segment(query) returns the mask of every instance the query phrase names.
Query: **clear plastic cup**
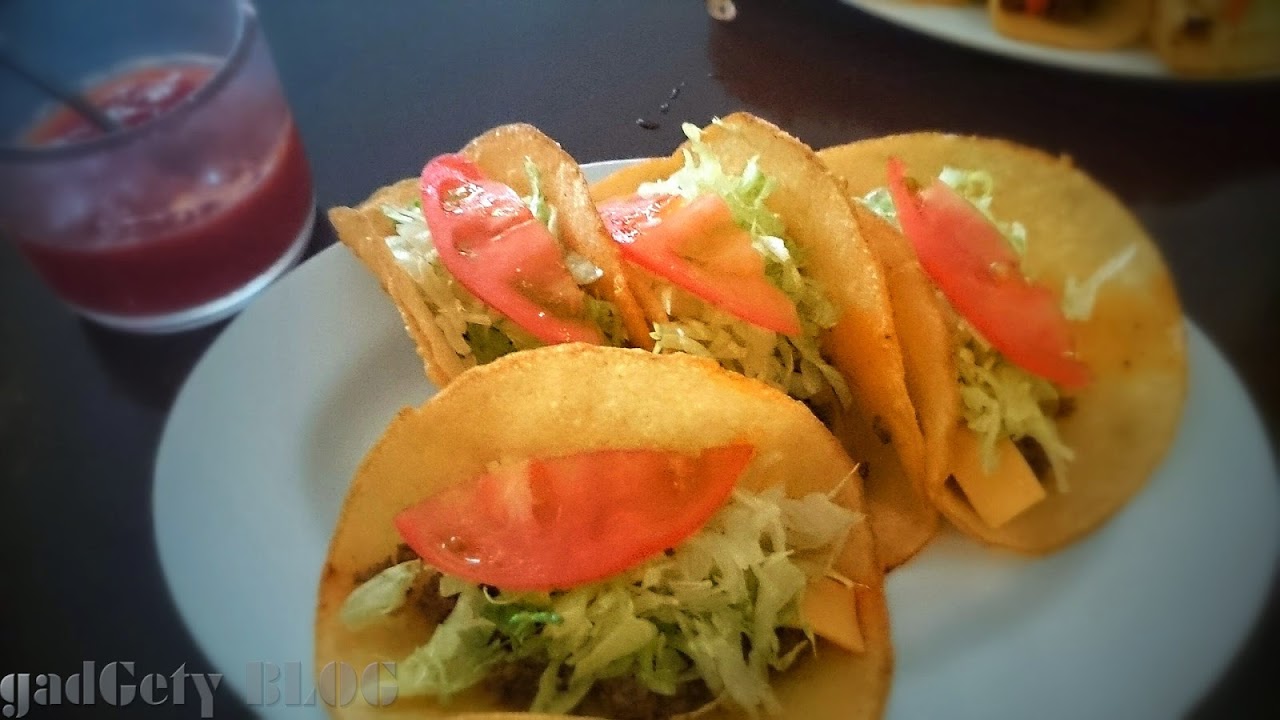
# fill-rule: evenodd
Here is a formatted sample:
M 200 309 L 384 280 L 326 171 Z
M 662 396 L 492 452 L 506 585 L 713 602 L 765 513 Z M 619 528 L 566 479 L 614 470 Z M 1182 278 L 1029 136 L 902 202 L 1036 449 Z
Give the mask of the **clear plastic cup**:
M 9 52 L 27 66 L 77 92 L 119 126 L 105 132 L 11 68 L 0 67 L 0 233 L 15 243 L 45 281 L 76 312 L 107 326 L 136 332 L 171 332 L 205 325 L 231 315 L 298 259 L 309 237 L 316 212 L 309 168 L 254 8 L 247 0 L 138 0 L 86 1 L 10 0 L 0 4 L 0 23 Z

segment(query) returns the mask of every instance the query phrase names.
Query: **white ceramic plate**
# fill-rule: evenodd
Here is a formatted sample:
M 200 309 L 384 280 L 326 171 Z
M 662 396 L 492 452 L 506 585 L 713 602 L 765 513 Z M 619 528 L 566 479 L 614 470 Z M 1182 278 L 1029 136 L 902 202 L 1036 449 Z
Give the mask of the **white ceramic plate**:
M 983 549 L 957 536 L 947 534 L 888 580 L 897 661 L 889 715 L 896 718 L 1170 718 L 1178 715 L 1210 688 L 1256 620 L 1280 549 L 1280 490 L 1261 424 L 1238 380 L 1200 331 L 1190 325 L 1191 390 L 1181 430 L 1172 452 L 1149 486 L 1110 525 L 1068 550 L 1037 562 Z M 285 671 L 295 662 L 309 678 L 315 589 L 338 510 L 359 460 L 401 406 L 420 403 L 433 393 L 393 306 L 345 248 L 332 247 L 303 265 L 259 298 L 230 326 L 198 364 L 176 402 L 162 440 L 156 467 L 153 506 L 160 559 L 174 599 L 197 641 L 242 698 L 251 692 L 250 663 L 271 663 Z M 319 708 L 285 707 L 286 693 L 277 705 L 263 709 L 268 716 L 321 716 Z M 597 178 L 619 163 L 589 165 L 588 173 Z
M 1251 78 L 1239 77 L 1217 79 L 1189 78 L 1172 74 L 1151 50 L 1141 47 L 1104 51 L 1071 50 L 1039 45 L 1008 38 L 996 32 L 989 21 L 985 3 L 960 6 L 951 6 L 901 0 L 841 0 L 843 2 L 895 24 L 960 45 L 1020 60 L 1068 69 L 1115 76 L 1201 82 L 1211 81 L 1236 82 Z

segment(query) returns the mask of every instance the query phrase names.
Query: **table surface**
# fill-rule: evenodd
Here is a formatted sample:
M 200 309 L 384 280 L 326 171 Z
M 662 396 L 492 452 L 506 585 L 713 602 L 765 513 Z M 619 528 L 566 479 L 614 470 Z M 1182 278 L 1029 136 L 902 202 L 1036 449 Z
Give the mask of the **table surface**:
M 739 0 L 739 18 L 730 24 L 710 20 L 699 1 L 429 3 L 412 0 L 370 2 L 259 0 L 262 19 L 311 161 L 319 207 L 358 202 L 379 185 L 417 173 L 425 156 L 456 149 L 483 130 L 508 121 L 529 121 L 560 141 L 580 162 L 664 154 L 680 141 L 679 122 L 701 123 L 741 108 L 762 115 L 816 147 L 902 131 L 930 129 L 1001 136 L 1070 155 L 1130 205 L 1160 244 L 1172 267 L 1187 314 L 1203 328 L 1238 370 L 1266 419 L 1273 446 L 1280 423 L 1280 373 L 1274 372 L 1280 293 L 1280 84 L 1195 85 L 1110 79 L 1018 63 L 917 36 L 830 0 Z M 0 591 L 0 676 L 13 671 L 75 673 L 83 661 L 135 660 L 141 672 L 211 671 L 171 602 L 158 564 L 150 511 L 153 458 L 167 413 L 188 371 L 226 325 L 158 339 L 110 332 L 75 318 L 49 294 L 8 243 L 0 243 L 0 547 L 10 548 Z M 1280 716 L 1280 696 L 1271 691 L 1269 667 L 1280 660 L 1275 592 L 1266 616 L 1225 677 L 1195 711 L 1195 717 Z M 250 717 L 250 711 L 219 692 L 218 717 Z M 147 708 L 147 717 L 195 716 L 196 706 Z M 319 221 L 308 256 L 335 241 L 330 227 Z

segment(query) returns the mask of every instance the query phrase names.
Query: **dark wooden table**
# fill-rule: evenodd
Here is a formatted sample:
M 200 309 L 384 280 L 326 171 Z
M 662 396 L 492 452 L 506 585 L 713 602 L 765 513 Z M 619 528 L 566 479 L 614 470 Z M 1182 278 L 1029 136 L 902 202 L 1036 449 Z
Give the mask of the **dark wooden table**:
M 1231 359 L 1267 420 L 1273 444 L 1280 424 L 1280 373 L 1274 372 L 1280 297 L 1280 84 L 1201 86 L 1106 79 L 1022 64 L 925 39 L 828 0 L 740 0 L 739 19 L 726 25 L 708 19 L 699 0 L 607 2 L 378 2 L 261 0 L 261 15 L 310 157 L 320 207 L 356 202 L 387 181 L 416 173 L 426 156 L 453 149 L 496 123 L 528 120 L 556 138 L 581 162 L 667 153 L 680 139 L 679 126 L 745 108 L 774 121 L 816 147 L 899 131 L 933 129 L 1003 136 L 1069 154 L 1129 203 L 1158 240 L 1172 265 L 1187 313 Z M 6 559 L 0 581 L 0 672 L 76 672 L 82 660 L 134 660 L 140 673 L 211 670 L 171 603 L 157 561 L 150 506 L 152 467 L 160 432 L 178 387 L 222 326 L 159 339 L 105 331 L 72 316 L 44 289 L 9 244 L 0 243 L 0 540 Z M 1269 668 L 1280 660 L 1274 592 L 1267 614 L 1231 669 L 1195 712 L 1197 717 L 1280 716 Z M 216 704 L 218 718 L 251 715 L 224 690 Z M 138 709 L 149 716 L 197 716 L 190 706 Z M 309 255 L 334 242 L 328 225 L 319 222 Z

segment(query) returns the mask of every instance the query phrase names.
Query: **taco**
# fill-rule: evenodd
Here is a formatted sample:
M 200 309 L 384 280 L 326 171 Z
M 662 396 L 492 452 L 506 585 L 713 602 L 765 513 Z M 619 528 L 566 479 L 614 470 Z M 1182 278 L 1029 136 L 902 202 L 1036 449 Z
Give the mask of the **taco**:
M 655 353 L 684 352 L 716 359 L 723 367 L 767 383 L 808 404 L 847 443 L 853 456 L 866 459 L 868 507 L 882 560 L 889 569 L 905 561 L 934 535 L 940 521 L 929 502 L 915 492 L 924 459 L 919 427 L 906 390 L 902 356 L 880 264 L 860 236 L 850 205 L 840 186 L 807 146 L 764 120 L 739 112 L 701 129 L 685 124 L 688 141 L 671 156 L 652 160 L 625 169 L 592 185 L 592 195 L 621 251 L 630 285 L 659 305 L 645 310 L 654 323 Z
M 924 428 L 928 497 L 960 530 L 983 541 L 1029 553 L 1050 552 L 1100 526 L 1141 489 L 1170 446 L 1187 392 L 1184 325 L 1174 286 L 1157 247 L 1124 205 L 1069 161 L 1005 141 L 925 132 L 874 139 L 823 150 L 820 156 L 847 184 L 864 234 L 885 263 L 897 321 L 902 333 L 910 393 Z
M 1212 75 L 1253 73 L 1280 70 L 1280 4 L 1270 0 L 1156 0 L 1154 20 L 1151 30 L 1152 44 L 1162 59 L 1174 71 L 1186 74 Z
M 466 369 L 517 350 L 550 343 L 576 341 L 652 348 L 645 318 L 626 284 L 616 250 L 590 204 L 587 184 L 574 160 L 553 140 L 528 124 L 501 125 L 470 142 L 459 154 L 438 156 L 427 163 L 420 178 L 407 179 L 379 190 L 357 208 L 336 207 L 328 215 L 340 238 L 378 279 L 399 310 L 432 382 L 442 386 Z
M 363 461 L 344 502 L 319 586 L 315 632 L 317 669 L 339 660 L 360 669 L 375 661 L 396 662 L 390 702 L 378 707 L 361 699 L 330 711 L 337 717 L 416 718 L 506 710 L 649 718 L 700 712 L 699 717 L 777 716 L 827 718 L 876 718 L 884 709 L 892 662 L 882 578 L 868 524 L 861 519 L 860 478 L 836 439 L 801 405 L 775 390 L 688 355 L 660 356 L 644 351 L 568 344 L 517 353 L 466 372 L 420 408 L 403 410 Z
M 1132 44 L 1143 38 L 1149 26 L 1153 0 L 987 0 L 989 14 L 994 28 L 1001 34 L 1020 40 L 1072 49 L 1099 50 L 1118 48 Z

